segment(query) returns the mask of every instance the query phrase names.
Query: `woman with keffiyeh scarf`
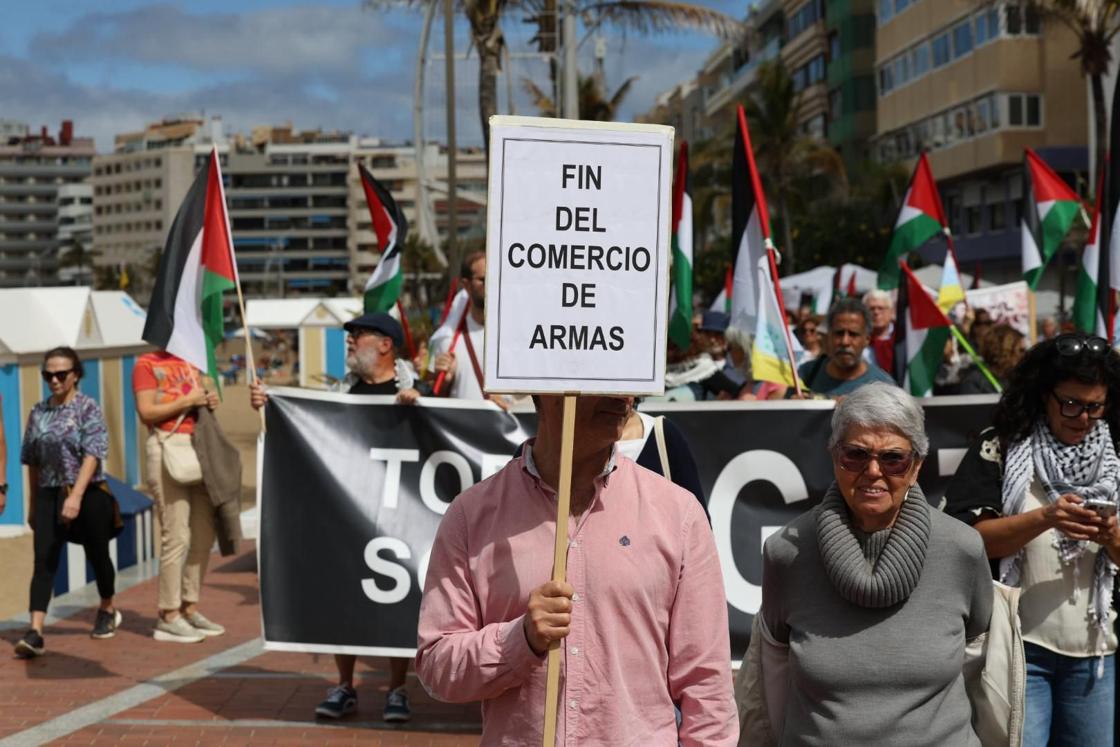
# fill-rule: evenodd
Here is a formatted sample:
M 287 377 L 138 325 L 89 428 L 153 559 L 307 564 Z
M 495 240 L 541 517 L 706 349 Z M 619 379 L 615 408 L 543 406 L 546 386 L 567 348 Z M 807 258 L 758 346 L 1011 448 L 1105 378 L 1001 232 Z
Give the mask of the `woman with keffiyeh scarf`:
M 1116 635 L 1112 605 L 1114 580 L 1120 560 L 1120 537 L 1116 516 L 1120 470 L 1115 441 L 1120 433 L 1120 356 L 1101 338 L 1069 333 L 1035 346 L 1012 372 L 1009 383 L 995 411 L 994 424 L 967 453 L 947 490 L 945 511 L 970 524 L 982 535 L 989 558 L 999 563 L 994 575 L 1005 583 L 1022 587 L 1020 614 L 1027 664 L 1026 709 L 1023 746 L 1070 745 L 1093 747 L 1113 744 Z

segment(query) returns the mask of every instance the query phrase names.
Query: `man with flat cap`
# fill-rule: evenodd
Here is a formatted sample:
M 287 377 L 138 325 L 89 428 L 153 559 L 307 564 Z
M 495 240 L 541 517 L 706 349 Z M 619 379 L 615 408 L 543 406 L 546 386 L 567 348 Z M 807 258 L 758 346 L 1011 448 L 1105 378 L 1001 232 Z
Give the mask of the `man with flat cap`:
M 401 404 L 412 404 L 421 396 L 414 385 L 414 376 L 408 365 L 396 355 L 404 339 L 400 323 L 386 312 L 364 314 L 346 323 L 347 366 L 350 371 L 346 380 L 349 394 L 393 394 Z M 316 715 L 336 719 L 350 715 L 357 710 L 357 695 L 354 685 L 355 655 L 334 654 L 340 683 L 328 691 L 327 698 L 316 707 Z M 382 720 L 388 722 L 407 722 L 411 715 L 405 684 L 409 662 L 408 658 L 390 658 L 391 678 Z M 256 409 L 263 407 L 268 397 L 262 385 L 257 382 L 250 385 L 251 404 Z

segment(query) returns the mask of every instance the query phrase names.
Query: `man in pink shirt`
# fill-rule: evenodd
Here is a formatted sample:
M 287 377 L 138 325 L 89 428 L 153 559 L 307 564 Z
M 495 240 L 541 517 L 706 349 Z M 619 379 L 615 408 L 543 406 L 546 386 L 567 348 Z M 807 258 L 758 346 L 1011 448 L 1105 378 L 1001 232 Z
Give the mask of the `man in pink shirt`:
M 539 436 L 499 473 L 457 496 L 446 512 L 431 552 L 419 622 L 416 672 L 432 696 L 448 702 L 482 701 L 483 744 L 539 745 L 542 739 L 548 646 L 559 641 L 563 653 L 557 745 L 736 745 L 738 728 L 732 688 L 727 611 L 719 560 L 704 512 L 691 494 L 613 451 L 629 412 L 630 398 L 580 397 L 577 408 L 566 584 L 551 582 L 563 397 L 538 397 Z M 679 705 L 682 719 L 678 731 L 673 704 Z

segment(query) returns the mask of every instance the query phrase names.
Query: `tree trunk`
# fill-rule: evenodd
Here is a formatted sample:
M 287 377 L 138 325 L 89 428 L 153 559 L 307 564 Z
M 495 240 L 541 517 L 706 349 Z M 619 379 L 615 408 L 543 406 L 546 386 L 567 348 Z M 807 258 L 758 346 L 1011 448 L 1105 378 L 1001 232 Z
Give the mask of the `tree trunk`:
M 1093 111 L 1092 113 L 1096 140 L 1094 167 L 1097 172 L 1089 175 L 1090 194 L 1095 198 L 1098 181 L 1097 175 L 1104 166 L 1108 148 L 1108 126 L 1102 73 L 1095 73 L 1090 75 Z
M 497 76 L 501 66 L 501 53 L 505 42 L 499 24 L 499 14 L 496 6 L 480 12 L 472 13 L 469 18 L 471 24 L 473 40 L 479 56 L 479 90 L 478 99 L 481 130 L 486 151 L 489 155 L 489 118 L 497 112 Z

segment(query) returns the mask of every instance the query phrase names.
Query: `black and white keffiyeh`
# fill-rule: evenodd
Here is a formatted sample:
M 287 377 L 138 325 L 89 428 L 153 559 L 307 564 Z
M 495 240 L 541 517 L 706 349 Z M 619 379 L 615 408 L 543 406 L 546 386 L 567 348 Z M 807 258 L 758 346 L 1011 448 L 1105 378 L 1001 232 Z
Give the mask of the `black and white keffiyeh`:
M 1021 513 L 1033 478 L 1037 475 L 1049 502 L 1055 502 L 1062 494 L 1073 493 L 1086 500 L 1118 502 L 1120 482 L 1120 460 L 1115 449 L 1108 424 L 1103 420 L 1097 420 L 1087 436 L 1077 445 L 1063 444 L 1056 439 L 1045 422 L 1040 420 L 1035 425 L 1030 436 L 1010 446 L 1005 462 L 1002 489 L 1003 515 L 1010 516 Z M 1107 637 L 1108 615 L 1117 568 L 1104 549 L 1097 551 L 1089 603 L 1089 622 L 1099 629 L 1101 646 Z M 1072 540 L 1054 529 L 1052 542 L 1064 566 L 1072 566 L 1074 585 L 1073 600 L 1078 598 L 1078 562 L 1084 553 L 1092 550 L 1093 542 Z M 1023 550 L 1015 555 L 1001 560 L 1000 570 L 1001 581 L 1012 586 L 1018 585 L 1022 566 Z

